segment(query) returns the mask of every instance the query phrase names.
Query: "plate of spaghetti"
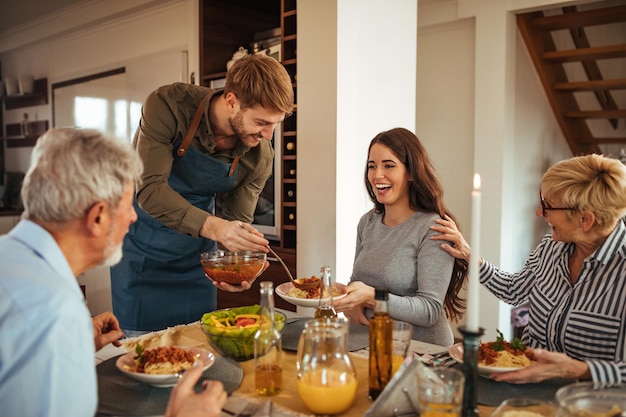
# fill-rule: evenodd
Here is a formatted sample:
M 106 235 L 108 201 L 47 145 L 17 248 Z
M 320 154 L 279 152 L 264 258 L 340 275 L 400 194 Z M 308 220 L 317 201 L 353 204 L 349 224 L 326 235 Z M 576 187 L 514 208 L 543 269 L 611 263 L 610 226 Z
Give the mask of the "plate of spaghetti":
M 275 293 L 284 300 L 292 304 L 299 306 L 313 308 L 317 307 L 319 304 L 319 288 L 312 290 L 311 294 L 294 287 L 290 281 L 277 286 Z M 340 299 L 346 295 L 345 284 L 334 283 L 332 287 L 333 295 L 333 299 Z M 322 298 L 322 302 L 326 301 L 329 298 L 327 297 Z
M 190 347 L 166 346 L 161 346 L 149 349 L 144 349 L 139 343 L 133 352 L 129 352 L 119 357 L 116 361 L 116 367 L 124 374 L 134 379 L 145 382 L 157 387 L 170 387 L 176 384 L 179 378 L 185 370 L 189 369 L 196 361 L 200 361 L 205 370 L 209 369 L 215 362 L 216 359 L 213 353 L 203 349 Z
M 533 364 L 534 360 L 532 349 L 526 347 L 519 338 L 514 338 L 511 342 L 505 341 L 501 332 L 497 330 L 498 334 L 496 341 L 486 342 L 480 343 L 478 351 L 478 369 L 479 373 L 485 376 L 495 373 L 500 373 L 518 370 Z M 463 363 L 463 343 L 458 343 L 450 347 L 449 352 L 450 356 L 460 363 Z

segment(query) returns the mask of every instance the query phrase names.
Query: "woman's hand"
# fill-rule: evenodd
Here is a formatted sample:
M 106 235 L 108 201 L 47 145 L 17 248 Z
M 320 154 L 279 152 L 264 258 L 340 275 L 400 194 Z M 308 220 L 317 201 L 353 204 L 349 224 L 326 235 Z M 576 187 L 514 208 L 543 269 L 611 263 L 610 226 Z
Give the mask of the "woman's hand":
M 177 384 L 172 390 L 165 413 L 165 417 L 219 417 L 223 406 L 227 399 L 227 395 L 220 381 L 211 381 L 205 380 L 202 384 L 202 391 L 195 393 L 194 386 L 202 375 L 203 371 L 202 365 L 197 361 L 193 367 L 187 370 L 183 375 Z
M 96 352 L 103 347 L 112 342 L 115 346 L 121 346 L 120 340 L 124 335 L 120 328 L 119 323 L 117 319 L 111 311 L 105 312 L 92 318 L 92 322 L 94 331 L 94 339 Z
M 367 285 L 360 281 L 353 281 L 345 289 L 346 296 L 333 301 L 334 307 L 337 312 L 342 312 L 352 321 L 358 322 L 362 324 L 366 324 L 369 322 L 363 313 L 364 309 L 368 307 L 373 309 L 374 303 L 374 298 L 375 290 L 372 286 Z
M 430 226 L 431 230 L 441 233 L 438 235 L 431 236 L 430 239 L 435 240 L 441 240 L 451 242 L 451 245 L 445 242 L 440 245 L 442 249 L 454 257 L 468 261 L 471 253 L 471 248 L 466 241 L 461 233 L 458 229 L 456 224 L 447 214 L 444 219 L 437 219 L 436 221 L 437 225 Z
M 334 307 L 337 312 L 342 312 L 350 322 L 354 322 L 364 325 L 369 325 L 369 321 L 364 312 L 365 308 L 368 307 L 373 308 L 374 304 L 374 299 L 375 289 L 372 287 L 367 285 L 360 281 L 352 281 L 345 289 L 346 296 L 333 302 Z
M 591 379 L 591 376 L 588 365 L 584 362 L 570 358 L 565 353 L 551 352 L 542 349 L 535 349 L 534 354 L 536 363 L 518 371 L 507 372 L 503 373 L 491 374 L 490 377 L 495 380 L 504 382 L 521 384 L 522 383 L 534 383 L 553 378 L 584 379 Z
M 351 322 L 369 326 L 369 321 L 364 313 L 364 308 L 360 307 L 361 306 L 357 306 L 348 310 L 344 310 L 343 313 L 347 319 Z
M 225 291 L 232 292 L 240 292 L 245 291 L 250 289 L 258 277 L 257 277 L 249 282 L 244 280 L 240 285 L 235 285 L 224 282 L 219 283 L 215 281 L 212 281 L 215 286 L 220 289 Z M 264 265 L 263 270 L 259 276 L 271 265 L 267 260 Z M 210 278 L 206 274 L 205 275 L 209 280 Z

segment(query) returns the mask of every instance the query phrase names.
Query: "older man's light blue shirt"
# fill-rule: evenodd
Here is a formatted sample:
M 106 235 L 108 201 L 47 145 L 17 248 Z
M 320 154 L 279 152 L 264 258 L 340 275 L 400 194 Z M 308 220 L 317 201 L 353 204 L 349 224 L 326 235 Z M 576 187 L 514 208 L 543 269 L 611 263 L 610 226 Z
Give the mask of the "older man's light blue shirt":
M 45 230 L 33 222 L 23 220 L 8 234 L 0 237 L 0 396 L 1 414 L 8 416 L 48 416 L 79 417 L 94 416 L 97 405 L 97 385 L 94 357 L 95 352 L 92 322 L 77 281 L 67 261 L 53 237 Z

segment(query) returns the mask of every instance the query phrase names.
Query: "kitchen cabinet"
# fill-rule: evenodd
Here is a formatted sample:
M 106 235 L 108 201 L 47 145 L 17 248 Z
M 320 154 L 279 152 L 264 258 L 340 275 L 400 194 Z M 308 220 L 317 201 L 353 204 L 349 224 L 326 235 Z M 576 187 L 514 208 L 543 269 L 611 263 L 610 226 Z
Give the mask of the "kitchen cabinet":
M 240 47 L 248 48 L 253 41 L 255 33 L 268 31 L 281 26 L 281 0 L 201 0 L 199 4 L 200 8 L 200 54 L 201 85 L 209 86 L 210 81 L 224 78 L 226 74 L 226 64 Z
M 5 140 L 7 148 L 14 147 L 31 147 L 35 145 L 37 138 L 43 134 L 49 128 L 49 121 L 26 121 L 24 124 L 20 123 L 7 124 L 3 129 L 3 137 Z M 3 98 L 4 106 L 4 110 L 13 110 L 28 107 L 48 104 L 48 78 L 34 79 L 33 89 L 33 93 L 7 96 Z
M 35 145 L 38 138 L 48 130 L 49 124 L 48 120 L 38 121 L 19 123 L 8 124 L 5 126 L 6 140 L 6 145 L 8 148 L 15 147 L 31 147 Z
M 8 96 L 4 97 L 5 110 L 9 110 L 26 107 L 48 104 L 48 82 L 47 78 L 42 78 L 34 80 L 33 89 L 33 93 Z
M 297 110 L 282 123 L 282 173 L 281 199 L 282 205 L 282 236 L 281 247 L 287 251 L 292 251 L 295 255 L 297 236 L 297 215 L 296 211 L 297 201 Z M 296 57 L 297 45 L 296 0 L 281 0 L 281 40 L 283 63 L 293 82 L 295 97 L 297 105 L 297 61 Z
M 200 10 L 200 84 L 209 87 L 222 81 L 226 74 L 226 64 L 241 46 L 250 50 L 256 34 L 280 28 L 281 62 L 291 76 L 297 103 L 297 47 L 296 0 L 258 0 L 253 2 L 246 0 L 201 0 L 199 4 Z M 280 158 L 274 162 L 279 165 L 281 173 L 279 195 L 275 200 L 280 206 L 280 239 L 271 241 L 272 247 L 284 261 L 296 278 L 297 206 L 297 111 L 283 121 L 281 129 Z M 275 286 L 290 280 L 278 262 L 272 261 L 269 255 L 270 268 L 259 277 L 251 290 L 240 293 L 227 293 L 220 291 L 218 295 L 218 308 L 231 307 L 259 303 L 259 282 L 263 280 L 272 280 Z M 275 296 L 276 306 L 294 311 L 296 307 Z

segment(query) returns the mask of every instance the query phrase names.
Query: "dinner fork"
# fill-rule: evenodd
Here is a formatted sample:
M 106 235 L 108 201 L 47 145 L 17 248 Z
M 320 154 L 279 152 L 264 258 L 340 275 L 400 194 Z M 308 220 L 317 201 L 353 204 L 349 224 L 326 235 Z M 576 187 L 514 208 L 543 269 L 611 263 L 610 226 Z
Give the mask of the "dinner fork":
M 258 409 L 260 405 L 259 403 L 251 401 L 249 401 L 246 405 L 243 410 L 238 413 L 235 417 L 251 417 L 255 414 Z

